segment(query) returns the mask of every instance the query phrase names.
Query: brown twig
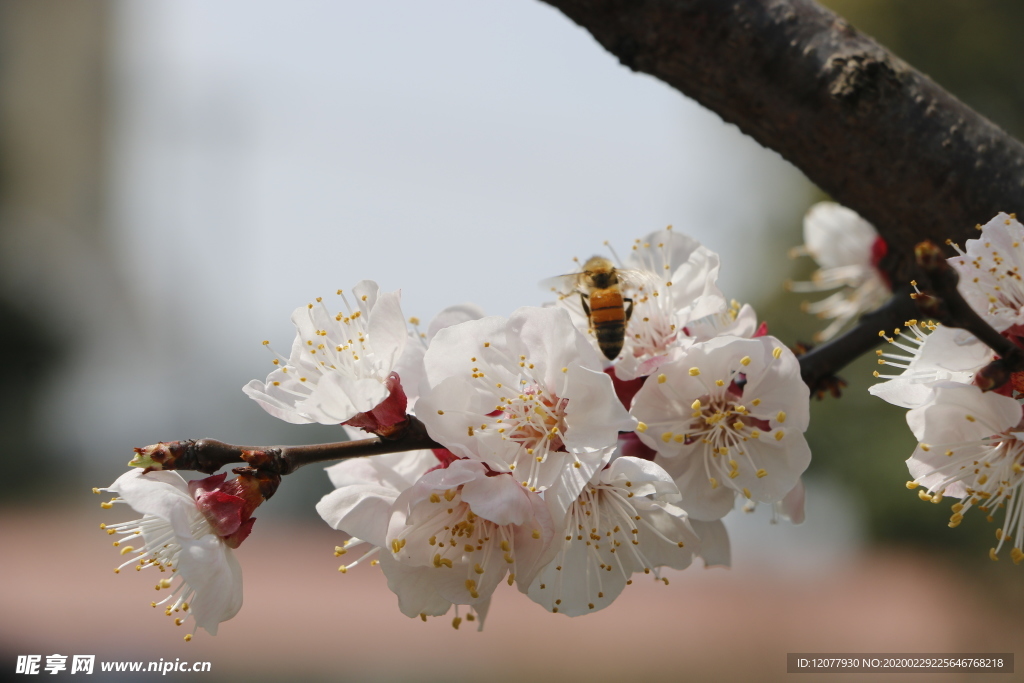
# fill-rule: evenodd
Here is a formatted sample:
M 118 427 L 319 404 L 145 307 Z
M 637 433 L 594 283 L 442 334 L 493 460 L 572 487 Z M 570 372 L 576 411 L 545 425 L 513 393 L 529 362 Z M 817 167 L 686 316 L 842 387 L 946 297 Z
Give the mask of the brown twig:
M 136 449 L 136 458 L 132 463 L 152 469 L 192 470 L 212 474 L 229 464 L 244 463 L 255 469 L 280 475 L 289 475 L 304 465 L 363 456 L 423 449 L 444 448 L 429 437 L 423 424 L 411 415 L 405 428 L 391 437 L 302 446 L 241 446 L 228 444 L 212 439 L 187 440 L 162 443 Z

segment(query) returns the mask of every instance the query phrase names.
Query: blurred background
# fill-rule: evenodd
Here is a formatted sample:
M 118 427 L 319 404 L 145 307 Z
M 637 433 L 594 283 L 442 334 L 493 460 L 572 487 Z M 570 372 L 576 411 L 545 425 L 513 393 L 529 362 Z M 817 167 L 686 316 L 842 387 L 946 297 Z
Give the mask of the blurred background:
M 484 633 L 453 633 L 446 619 L 413 623 L 401 615 L 375 568 L 339 575 L 331 551 L 339 540 L 312 509 L 330 483 L 315 466 L 287 478 L 238 554 L 246 575 L 246 606 L 215 638 L 200 633 L 192 643 L 146 607 L 149 578 L 112 575 L 117 555 L 96 525 L 112 519 L 89 491 L 119 477 L 134 445 L 205 436 L 236 443 L 312 443 L 343 438 L 336 427 L 286 425 L 266 414 L 239 389 L 271 368 L 262 339 L 287 350 L 292 309 L 366 278 L 402 292 L 404 312 L 427 321 L 447 305 L 471 301 L 496 315 L 545 301 L 538 280 L 573 270 L 572 258 L 602 252 L 604 239 L 624 253 L 633 239 L 670 224 L 720 253 L 725 293 L 753 305 L 783 342 L 807 341 L 824 324 L 799 312 L 800 296 L 782 292 L 784 278 L 804 279 L 814 266 L 785 256 L 801 239 L 801 214 L 822 196 L 797 170 L 658 80 L 630 72 L 560 13 L 532 0 L 381 2 L 197 0 L 0 0 L 0 352 L 12 362 L 0 376 L 0 454 L 7 484 L 0 499 L 0 532 L 7 548 L 0 558 L 0 679 L 10 674 L 16 654 L 96 654 L 101 659 L 209 659 L 208 680 L 275 680 L 285 675 L 327 680 L 613 679 L 641 675 L 774 680 L 785 676 L 785 652 L 1009 652 L 1024 639 L 1022 568 L 986 559 L 994 527 L 970 516 L 956 531 L 946 528 L 947 509 L 924 504 L 903 486 L 913 442 L 900 411 L 866 394 L 874 359 L 863 359 L 842 373 L 850 385 L 842 399 L 813 404 L 807 523 L 772 525 L 768 511 L 730 514 L 734 569 L 681 571 L 667 588 L 640 582 L 602 613 L 573 621 L 547 614 L 521 595 L 499 591 Z M 826 3 L 1010 132 L 1024 135 L 1024 66 L 1018 41 L 1024 6 L 1015 0 L 831 0 Z

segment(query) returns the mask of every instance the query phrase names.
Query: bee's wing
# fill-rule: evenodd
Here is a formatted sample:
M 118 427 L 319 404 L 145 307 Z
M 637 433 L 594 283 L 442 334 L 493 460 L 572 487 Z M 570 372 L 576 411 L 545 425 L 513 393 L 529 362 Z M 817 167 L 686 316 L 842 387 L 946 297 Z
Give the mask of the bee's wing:
M 652 272 L 643 270 L 623 269 L 616 269 L 616 273 L 621 287 L 628 292 L 641 292 L 650 291 L 656 288 L 660 283 L 658 276 Z
M 552 291 L 561 295 L 566 296 L 578 290 L 578 286 L 580 273 L 571 273 L 544 279 L 539 283 L 541 287 L 547 291 Z

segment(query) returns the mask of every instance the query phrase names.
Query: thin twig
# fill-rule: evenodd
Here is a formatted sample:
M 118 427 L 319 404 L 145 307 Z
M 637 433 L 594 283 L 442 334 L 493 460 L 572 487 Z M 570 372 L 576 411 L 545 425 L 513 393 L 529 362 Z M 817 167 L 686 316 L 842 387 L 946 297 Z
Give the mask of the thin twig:
M 232 445 L 213 439 L 186 440 L 162 443 L 137 449 L 134 464 L 152 469 L 192 470 L 212 474 L 229 464 L 245 463 L 254 468 L 282 475 L 290 474 L 304 465 L 378 454 L 440 448 L 445 448 L 431 439 L 422 423 L 413 416 L 409 416 L 406 427 L 390 438 L 371 438 L 362 440 L 299 446 L 248 446 Z

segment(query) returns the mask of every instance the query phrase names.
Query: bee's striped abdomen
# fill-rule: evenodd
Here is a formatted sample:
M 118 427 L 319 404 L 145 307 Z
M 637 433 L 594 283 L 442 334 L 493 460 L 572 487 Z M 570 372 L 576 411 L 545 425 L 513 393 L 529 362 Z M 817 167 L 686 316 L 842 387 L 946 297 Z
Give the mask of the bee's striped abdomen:
M 589 297 L 590 321 L 596 335 L 600 349 L 608 359 L 612 360 L 617 357 L 622 348 L 625 334 L 626 318 L 622 294 L 618 287 L 592 290 Z

